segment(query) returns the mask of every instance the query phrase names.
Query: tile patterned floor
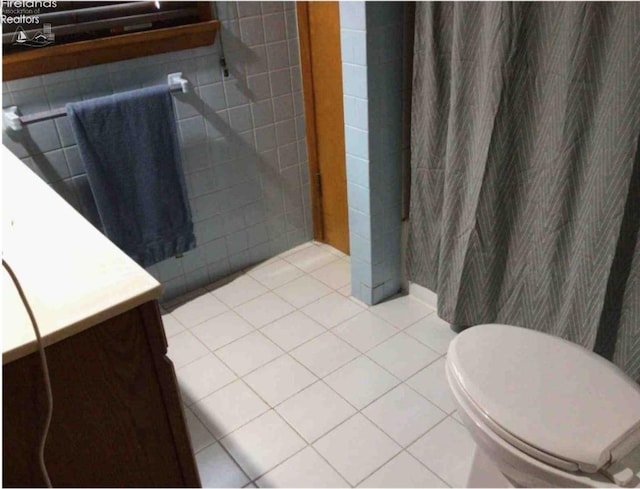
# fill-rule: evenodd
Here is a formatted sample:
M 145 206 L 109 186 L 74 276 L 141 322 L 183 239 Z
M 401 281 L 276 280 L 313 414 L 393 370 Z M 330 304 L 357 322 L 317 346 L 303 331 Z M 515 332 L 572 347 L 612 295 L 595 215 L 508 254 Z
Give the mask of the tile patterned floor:
M 475 446 L 458 419 L 444 375 L 444 355 L 454 334 L 430 307 L 407 295 L 370 308 L 350 296 L 349 258 L 331 247 L 311 241 L 222 283 L 203 289 L 164 306 L 163 321 L 184 402 L 186 418 L 204 487 L 433 487 L 464 486 Z

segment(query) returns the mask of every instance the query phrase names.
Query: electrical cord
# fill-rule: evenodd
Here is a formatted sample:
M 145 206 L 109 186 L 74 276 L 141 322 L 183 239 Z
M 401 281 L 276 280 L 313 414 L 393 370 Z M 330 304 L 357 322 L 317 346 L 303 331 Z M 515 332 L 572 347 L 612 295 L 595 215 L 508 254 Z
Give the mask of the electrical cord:
M 13 270 L 3 258 L 2 264 L 9 274 L 18 292 L 31 321 L 35 333 L 43 371 L 46 389 L 46 393 L 48 405 L 47 416 L 39 447 L 39 465 L 47 487 L 53 487 L 47 470 L 44 458 L 44 452 L 53 413 L 53 401 L 52 390 L 47 360 L 39 329 L 33 312 L 27 300 L 23 290 Z

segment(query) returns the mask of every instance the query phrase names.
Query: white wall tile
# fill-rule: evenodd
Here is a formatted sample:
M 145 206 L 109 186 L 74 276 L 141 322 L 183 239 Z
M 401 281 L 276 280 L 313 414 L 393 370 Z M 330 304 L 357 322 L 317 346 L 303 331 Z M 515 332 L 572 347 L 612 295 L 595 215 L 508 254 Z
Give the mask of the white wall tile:
M 181 122 L 183 150 L 190 149 L 184 160 L 185 171 L 199 170 L 221 182 L 237 165 L 229 165 L 224 169 L 216 165 L 221 161 L 231 160 L 230 152 L 243 164 L 255 156 L 253 130 L 274 122 L 271 104 L 273 82 L 273 96 L 290 95 L 299 82 L 299 67 L 292 74 L 291 66 L 298 66 L 299 62 L 295 10 L 289 5 L 270 3 L 263 6 L 257 2 L 225 2 L 218 6 L 223 25 L 222 30 L 231 77 L 223 79 L 220 64 L 220 42 L 209 46 L 56 73 L 40 77 L 12 81 L 2 85 L 4 99 L 13 102 L 16 98 L 24 114 L 39 106 L 48 109 L 51 102 L 56 104 L 75 99 L 88 99 L 111 94 L 115 91 L 164 83 L 167 73 L 182 70 L 193 86 L 191 94 L 174 94 L 176 119 Z M 251 250 L 223 250 L 221 255 L 212 256 L 205 254 L 205 262 L 196 268 L 184 268 L 177 276 L 161 278 L 165 286 L 164 300 L 169 300 L 206 282 L 208 277 L 214 279 L 276 253 L 290 243 L 286 236 L 268 236 L 268 241 L 254 244 Z M 28 130 L 36 144 L 26 144 L 23 136 L 3 137 L 3 142 L 20 157 L 26 158 L 72 146 L 75 141 L 65 125 L 47 121 L 29 126 Z M 190 200 L 195 220 L 208 227 L 215 227 L 214 217 L 220 209 L 220 200 L 204 194 L 212 191 L 213 180 L 201 184 Z M 78 204 L 75 192 L 66 189 L 74 184 L 70 178 L 84 174 L 84 169 L 76 166 L 72 175 L 60 174 L 53 188 L 84 212 L 85 206 Z M 273 129 L 260 139 L 262 148 L 278 149 L 278 143 Z M 303 224 L 291 238 L 299 240 L 311 239 L 311 229 Z M 272 192 L 284 192 L 279 176 L 265 185 Z M 303 207 L 301 195 L 295 212 L 305 215 L 302 222 L 310 220 L 310 208 Z M 306 161 L 304 153 L 290 152 L 290 166 Z M 279 209 L 268 209 L 261 220 L 264 224 L 280 215 Z M 252 110 L 248 120 L 245 105 L 251 102 L 258 102 L 263 111 Z M 210 229 L 204 234 L 223 237 L 229 233 L 225 230 Z M 302 129 L 303 112 L 299 103 L 296 125 Z M 254 165 L 253 175 L 266 172 L 264 165 Z M 201 241 L 202 231 L 198 233 L 199 247 L 211 240 Z M 295 127 L 291 132 L 297 143 L 299 137 Z M 237 108 L 229 120 L 228 108 Z M 226 264 L 224 273 L 219 265 L 224 260 Z M 269 74 L 268 60 L 275 71 Z M 294 191 L 301 194 L 305 191 L 301 187 Z M 286 119 L 292 119 L 289 109 Z M 271 45 L 268 52 L 265 41 Z
M 351 29 L 364 31 L 366 27 L 365 6 L 365 2 L 356 1 L 354 2 L 340 2 L 339 6 L 340 16 L 340 24 L 342 29 Z
M 341 47 L 342 61 L 345 63 L 364 65 L 366 65 L 367 61 L 366 56 L 367 56 L 366 35 L 365 31 L 358 31 L 348 30 L 343 28 L 341 31 Z

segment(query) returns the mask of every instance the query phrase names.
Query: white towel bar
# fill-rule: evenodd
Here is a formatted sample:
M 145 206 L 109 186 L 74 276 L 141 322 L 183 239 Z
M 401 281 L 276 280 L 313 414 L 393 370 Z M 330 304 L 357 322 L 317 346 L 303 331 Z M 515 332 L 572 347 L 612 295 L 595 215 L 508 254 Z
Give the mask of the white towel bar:
M 66 116 L 66 110 L 64 107 L 49 111 L 40 112 L 28 115 L 20 115 L 17 106 L 12 106 L 4 109 L 3 114 L 3 128 L 15 131 L 21 130 L 24 125 L 65 116 Z M 187 94 L 189 90 L 189 81 L 182 77 L 182 72 L 178 72 L 167 75 L 167 81 L 170 91 L 180 91 Z

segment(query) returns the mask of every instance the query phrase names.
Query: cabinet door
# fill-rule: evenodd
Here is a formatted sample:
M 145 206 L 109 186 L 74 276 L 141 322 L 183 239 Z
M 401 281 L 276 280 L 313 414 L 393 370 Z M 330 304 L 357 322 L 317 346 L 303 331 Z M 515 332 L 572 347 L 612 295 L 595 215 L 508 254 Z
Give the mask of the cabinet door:
M 115 487 L 199 487 L 200 483 L 184 420 L 180 397 L 172 364 L 166 357 L 166 341 L 156 303 L 150 302 L 48 347 L 47 354 L 53 393 L 53 418 L 45 450 L 46 464 L 53 486 L 82 487 L 110 486 Z M 38 469 L 37 449 L 47 406 L 39 354 L 33 354 L 3 366 L 3 486 L 44 486 L 44 481 Z

